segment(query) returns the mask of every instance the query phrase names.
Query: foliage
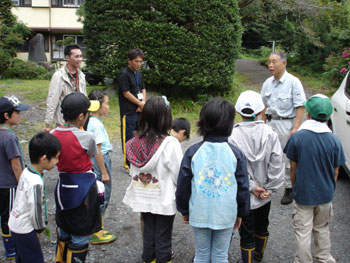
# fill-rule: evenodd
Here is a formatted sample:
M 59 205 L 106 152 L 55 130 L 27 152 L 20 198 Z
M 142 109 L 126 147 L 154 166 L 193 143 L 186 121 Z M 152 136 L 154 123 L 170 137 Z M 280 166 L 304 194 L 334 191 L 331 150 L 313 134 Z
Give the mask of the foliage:
M 347 72 L 350 68 L 350 48 L 345 48 L 341 54 L 331 53 L 329 57 L 327 58 L 326 63 L 324 66 L 324 71 L 325 69 L 324 75 L 327 79 L 331 80 L 333 85 L 338 87 L 341 83 Z
M 241 27 L 236 0 L 191 1 L 177 0 L 171 1 L 159 0 L 155 1 L 139 0 L 113 0 L 109 1 L 99 0 L 85 0 L 83 15 L 85 42 L 87 46 L 87 62 L 89 70 L 99 75 L 113 78 L 117 78 L 121 70 L 126 66 L 127 58 L 126 54 L 129 49 L 138 47 L 144 50 L 146 54 L 145 58 L 147 65 L 143 70 L 144 78 L 148 89 L 152 88 L 167 95 L 197 97 L 198 94 L 223 94 L 229 90 L 233 82 L 234 67 L 241 42 Z
M 4 71 L 2 77 L 5 78 L 11 78 L 30 79 L 34 79 L 41 75 L 47 74 L 46 73 L 46 69 L 43 67 L 32 61 L 23 61 L 19 59 L 14 59 L 12 62 L 11 66 Z

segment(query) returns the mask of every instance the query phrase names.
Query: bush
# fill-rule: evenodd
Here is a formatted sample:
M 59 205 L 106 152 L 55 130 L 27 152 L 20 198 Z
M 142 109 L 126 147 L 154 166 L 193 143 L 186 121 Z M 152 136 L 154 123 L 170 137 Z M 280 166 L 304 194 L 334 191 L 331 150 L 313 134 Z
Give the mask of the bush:
M 350 48 L 345 48 L 342 53 L 343 54 L 339 54 L 331 53 L 330 55 L 326 60 L 326 65 L 325 63 L 324 68 L 325 72 L 323 73 L 324 77 L 328 79 L 335 86 L 339 86 L 341 83 L 346 74 L 350 67 Z
M 40 66 L 36 63 L 31 61 L 23 61 L 19 59 L 14 59 L 12 62 L 11 66 L 6 70 L 4 72 L 2 76 L 4 78 L 10 78 L 31 79 L 36 79 L 38 76 L 46 74 L 46 70 L 44 67 Z
M 171 1 L 123 0 L 85 0 L 84 5 L 83 18 L 85 41 L 87 48 L 87 63 L 90 70 L 98 75 L 112 78 L 116 78 L 127 63 L 127 51 L 132 48 L 142 48 L 146 54 L 147 68 L 143 69 L 143 73 L 147 89 L 153 89 L 166 95 L 195 97 L 199 94 L 222 94 L 230 90 L 233 82 L 235 60 L 238 56 L 241 40 L 242 30 L 238 12 L 237 1 L 228 0 L 198 1 L 191 1 L 175 0 Z
M 0 77 L 4 71 L 9 67 L 11 59 L 11 55 L 7 52 L 3 51 L 5 50 L 0 49 Z

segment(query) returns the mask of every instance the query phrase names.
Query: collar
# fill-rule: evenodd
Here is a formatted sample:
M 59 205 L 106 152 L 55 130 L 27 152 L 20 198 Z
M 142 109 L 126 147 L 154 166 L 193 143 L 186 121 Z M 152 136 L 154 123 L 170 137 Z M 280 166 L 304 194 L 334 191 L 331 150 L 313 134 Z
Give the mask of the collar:
M 253 121 L 241 122 L 234 125 L 234 127 L 243 126 L 252 126 L 260 124 L 264 124 L 265 122 L 261 120 L 255 120 Z
M 317 133 L 332 133 L 332 132 L 329 128 L 326 123 L 322 123 L 315 120 L 306 120 L 306 121 L 302 123 L 302 124 L 298 130 L 308 130 Z
M 283 75 L 282 75 L 278 82 L 276 80 L 274 76 L 274 82 L 280 83 L 279 82 L 283 83 L 286 79 L 288 74 L 287 70 L 286 69 Z
M 228 142 L 228 136 L 219 136 L 208 135 L 204 136 L 203 140 L 205 141 L 214 142 Z

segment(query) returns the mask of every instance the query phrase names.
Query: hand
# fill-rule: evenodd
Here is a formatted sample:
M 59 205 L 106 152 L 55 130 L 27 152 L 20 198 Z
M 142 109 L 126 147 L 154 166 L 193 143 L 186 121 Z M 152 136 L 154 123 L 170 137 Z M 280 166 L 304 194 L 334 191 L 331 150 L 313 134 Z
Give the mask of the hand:
M 264 192 L 260 194 L 260 198 L 258 199 L 263 200 L 264 200 L 270 197 L 270 193 L 267 191 Z
M 102 182 L 106 184 L 109 184 L 110 183 L 110 179 L 108 173 L 102 173 Z
M 256 197 L 260 199 L 260 195 L 265 192 L 265 189 L 259 186 L 257 186 L 253 191 L 253 193 Z
M 290 136 L 291 135 L 297 131 L 298 129 L 297 128 L 293 128 L 290 132 Z
M 136 110 L 136 112 L 142 112 L 142 108 L 139 106 Z
M 185 224 L 189 224 L 189 215 L 183 215 L 182 217 L 183 221 Z
M 236 220 L 234 227 L 234 230 L 236 230 L 240 228 L 242 220 L 242 218 L 237 217 Z
M 141 108 L 141 112 L 143 108 L 145 104 L 145 102 L 144 101 L 140 101 L 139 107 Z
M 38 233 L 36 233 L 38 239 L 40 239 L 41 233 L 36 232 Z

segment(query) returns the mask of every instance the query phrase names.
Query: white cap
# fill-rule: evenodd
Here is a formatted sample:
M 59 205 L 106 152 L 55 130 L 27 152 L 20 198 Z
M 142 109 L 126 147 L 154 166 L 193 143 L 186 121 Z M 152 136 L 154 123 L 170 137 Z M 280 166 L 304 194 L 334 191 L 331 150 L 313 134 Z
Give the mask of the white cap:
M 265 107 L 262 98 L 260 94 L 254 91 L 250 90 L 241 93 L 237 100 L 235 107 L 236 111 L 244 117 L 250 118 L 259 113 L 263 111 Z M 244 113 L 242 111 L 243 109 L 250 109 L 254 112 L 250 114 Z

